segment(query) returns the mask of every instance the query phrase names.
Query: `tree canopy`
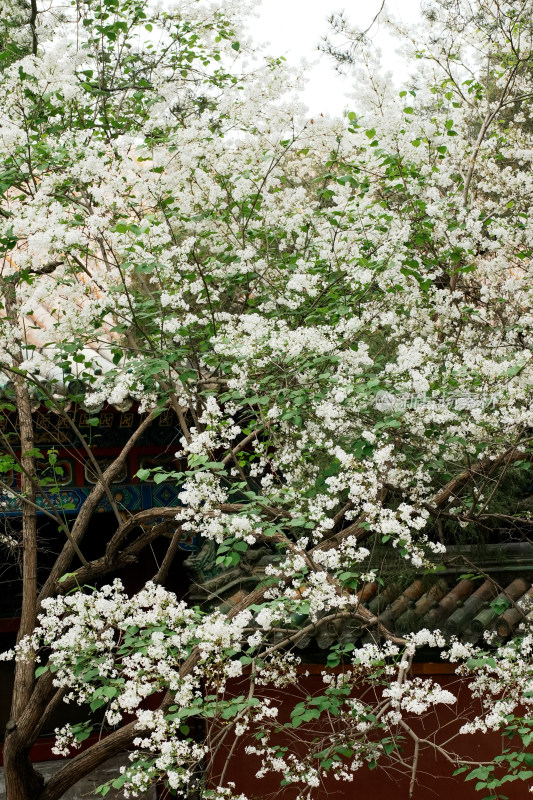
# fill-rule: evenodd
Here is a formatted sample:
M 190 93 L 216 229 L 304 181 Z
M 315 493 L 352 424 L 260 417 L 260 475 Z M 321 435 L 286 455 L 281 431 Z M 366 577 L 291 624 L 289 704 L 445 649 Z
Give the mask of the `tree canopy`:
M 117 781 L 130 796 L 161 780 L 174 791 L 220 800 L 234 796 L 230 785 L 205 778 L 204 765 L 228 735 L 252 737 L 246 752 L 261 774 L 276 773 L 308 799 L 328 773 L 348 782 L 361 767 L 397 758 L 416 779 L 416 762 L 398 756 L 398 736 L 423 744 L 406 719 L 456 699 L 434 681 L 410 676 L 409 664 L 419 646 L 440 647 L 472 677 L 471 692 L 483 699 L 483 712 L 462 731 L 513 730 L 513 746 L 501 760 L 507 780 L 531 778 L 532 642 L 527 607 L 519 637 L 502 647 L 488 642 L 481 648 L 424 630 L 401 640 L 360 603 L 362 587 L 382 579 L 373 554 L 402 559 L 406 569 L 435 571 L 452 543 L 527 539 L 533 521 L 527 509 L 518 513 L 512 489 L 528 478 L 532 453 L 533 316 L 532 227 L 533 3 L 529 0 L 431 0 L 415 32 L 389 19 L 415 67 L 401 92 L 381 71 L 368 35 L 342 16 L 333 17 L 333 39 L 323 46 L 355 77 L 355 108 L 342 119 L 309 116 L 291 95 L 302 77 L 281 59 L 268 57 L 248 40 L 243 3 L 184 0 L 164 7 L 141 0 L 32 3 L 4 2 L 0 36 L 0 248 L 0 349 L 3 414 L 18 413 L 20 445 L 3 432 L 0 470 L 21 475 L 17 491 L 1 481 L 7 496 L 16 493 L 24 510 L 21 538 L 4 534 L 5 546 L 23 554 L 23 607 L 17 659 L 12 731 L 6 739 L 6 776 L 13 800 L 53 800 L 110 750 L 79 756 L 44 787 L 28 766 L 16 777 L 14 767 L 38 735 L 40 714 L 64 695 L 93 711 L 104 707 L 109 747 L 135 746 L 130 766 Z M 83 538 L 96 500 L 72 523 L 51 503 L 47 511 L 64 535 L 64 548 L 44 585 L 37 585 L 37 500 L 58 485 L 53 452 L 35 448 L 32 409 L 43 406 L 78 434 L 72 409 L 86 407 L 96 420 L 105 403 L 118 408 L 135 401 L 145 429 L 165 408 L 172 408 L 180 422 L 175 470 L 140 471 L 138 478 L 173 482 L 180 487 L 180 505 L 159 513 L 174 526 L 164 570 L 140 592 L 129 597 L 119 582 L 101 583 L 128 554 L 127 535 L 150 520 L 117 517 L 117 531 L 98 563 L 84 558 Z M 347 616 L 376 634 L 367 646 L 333 645 L 328 664 L 349 666 L 338 675 L 324 667 L 324 693 L 313 703 L 295 703 L 288 725 L 293 731 L 318 719 L 316 740 L 304 754 L 280 743 L 276 702 L 259 703 L 255 688 L 288 686 L 298 681 L 294 646 L 305 629 Z M 163 588 L 180 536 L 215 543 L 220 568 L 237 564 L 261 545 L 273 556 L 264 581 L 228 612 L 195 608 Z M 495 764 L 468 763 L 451 749 L 445 758 L 496 792 Z M 91 722 L 59 731 L 60 752 L 88 737 Z M 124 454 L 100 478 L 93 498 L 104 496 Z M 227 680 L 248 674 L 248 695 L 232 697 Z M 204 719 L 209 733 L 203 742 L 191 733 L 190 717 Z M 362 684 L 384 689 L 366 703 L 353 698 Z M 145 710 L 145 697 L 165 691 L 159 710 Z M 142 543 L 163 532 L 157 525 L 141 532 Z

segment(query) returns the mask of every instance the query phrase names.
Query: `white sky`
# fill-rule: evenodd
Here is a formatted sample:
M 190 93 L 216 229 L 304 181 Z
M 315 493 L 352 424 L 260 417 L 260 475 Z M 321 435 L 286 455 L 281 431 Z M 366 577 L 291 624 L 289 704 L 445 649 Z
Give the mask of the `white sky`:
M 312 115 L 323 112 L 338 116 L 349 103 L 344 94 L 353 88 L 349 78 L 339 76 L 334 70 L 328 57 L 317 53 L 316 47 L 322 35 L 328 32 L 327 18 L 332 12 L 344 9 L 348 18 L 363 28 L 371 22 L 381 4 L 380 0 L 262 0 L 258 18 L 252 21 L 250 32 L 256 42 L 271 42 L 267 52 L 273 55 L 284 55 L 291 64 L 303 58 L 310 60 L 320 59 L 318 65 L 308 71 L 308 86 L 302 96 Z M 376 34 L 374 39 L 382 50 L 382 61 L 385 68 L 391 70 L 396 78 L 401 78 L 405 73 L 405 67 L 395 53 L 395 42 L 375 28 Z M 420 0 L 388 0 L 387 6 L 394 15 L 405 21 L 414 22 L 419 18 Z

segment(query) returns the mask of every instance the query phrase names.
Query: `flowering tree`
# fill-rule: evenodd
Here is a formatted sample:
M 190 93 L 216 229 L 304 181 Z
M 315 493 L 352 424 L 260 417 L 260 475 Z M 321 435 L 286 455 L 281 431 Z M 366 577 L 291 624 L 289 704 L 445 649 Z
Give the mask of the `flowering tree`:
M 230 799 L 227 765 L 242 743 L 259 776 L 271 773 L 309 798 L 327 775 L 349 782 L 363 765 L 402 765 L 416 782 L 419 749 L 429 747 L 494 793 L 502 781 L 531 778 L 531 638 L 526 608 L 521 636 L 504 647 L 476 648 L 425 630 L 401 640 L 361 603 L 365 586 L 379 580 L 371 553 L 380 546 L 415 569 L 432 569 L 451 542 L 502 525 L 526 538 L 532 521 L 506 504 L 508 488 L 532 463 L 532 232 L 531 223 L 532 2 L 436 0 L 416 34 L 399 31 L 419 68 L 399 96 L 379 71 L 367 39 L 340 17 L 333 24 L 355 42 L 349 51 L 330 49 L 357 68 L 357 108 L 346 120 L 312 119 L 286 94 L 300 79 L 280 61 L 265 58 L 247 43 L 240 3 L 211 4 L 182 0 L 165 11 L 144 2 L 107 0 L 42 7 L 33 0 L 30 8 L 11 2 L 4 7 L 1 58 L 1 359 L 7 385 L 3 412 L 18 412 L 20 444 L 3 434 L 1 470 L 20 473 L 21 538 L 6 535 L 5 544 L 23 553 L 23 602 L 12 709 L 4 750 L 9 800 L 53 800 L 110 756 L 132 747 L 131 764 L 112 784 L 130 796 L 160 780 L 177 793 Z M 411 719 L 456 698 L 437 684 L 409 674 L 417 646 L 440 646 L 472 681 L 483 712 L 460 730 L 514 732 L 513 747 L 492 763 L 468 761 L 419 731 Z M 99 480 L 72 526 L 53 504 L 44 507 L 64 536 L 64 547 L 43 586 L 37 586 L 37 504 L 57 486 L 54 451 L 36 449 L 31 409 L 41 404 L 63 419 L 91 458 Z M 215 545 L 220 567 L 233 566 L 262 546 L 272 555 L 264 580 L 226 613 L 190 607 L 163 588 L 182 536 Z M 165 407 L 172 407 L 180 424 L 180 469 L 154 476 L 180 485 L 180 506 L 121 517 L 109 487 L 138 438 Z M 64 698 L 105 714 L 106 736 L 65 764 L 45 786 L 27 756 L 49 715 Z M 276 691 L 299 682 L 294 646 L 312 632 L 345 618 L 375 635 L 373 644 L 333 643 L 320 695 L 294 704 L 287 719 L 279 721 Z M 117 460 L 102 472 L 72 413 L 77 404 L 96 409 L 134 399 L 144 418 Z M 132 597 L 118 583 L 101 581 L 171 529 L 168 551 L 153 581 Z M 85 559 L 83 538 L 98 503 L 106 494 L 117 515 L 117 528 L 98 560 Z M 58 753 L 79 745 L 93 730 L 90 722 L 58 730 Z M 231 680 L 246 680 L 246 693 L 235 695 Z M 191 720 L 202 720 L 206 736 L 194 736 Z M 400 747 L 406 737 L 414 744 L 411 758 Z

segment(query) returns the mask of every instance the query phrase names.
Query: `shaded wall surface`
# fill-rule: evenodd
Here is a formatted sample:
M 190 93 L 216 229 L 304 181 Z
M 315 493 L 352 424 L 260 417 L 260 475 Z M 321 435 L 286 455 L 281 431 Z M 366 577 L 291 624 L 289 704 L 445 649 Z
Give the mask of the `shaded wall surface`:
M 465 781 L 464 776 L 452 777 L 455 767 L 433 748 L 422 744 L 412 794 L 410 794 L 411 768 L 414 744 L 407 736 L 402 747 L 403 764 L 384 758 L 374 770 L 365 766 L 353 773 L 353 782 L 343 782 L 329 779 L 312 795 L 320 800 L 335 798 L 339 800 L 407 800 L 461 800 L 484 800 L 490 796 L 489 790 L 475 791 L 476 780 Z M 479 701 L 473 701 L 465 681 L 452 674 L 438 674 L 433 677 L 459 699 L 455 707 L 440 705 L 426 715 L 408 720 L 417 736 L 442 744 L 448 741 L 448 748 L 466 760 L 476 762 L 490 761 L 510 743 L 497 733 L 483 734 L 459 734 L 450 743 L 449 739 L 457 733 L 461 725 L 480 711 Z M 246 745 L 252 743 L 252 739 L 243 735 L 243 739 L 233 751 L 226 773 L 226 780 L 234 781 L 236 794 L 240 792 L 255 800 L 295 800 L 299 795 L 305 796 L 304 784 L 280 788 L 280 775 L 257 778 L 256 773 L 260 765 L 259 757 L 244 754 Z M 282 704 L 280 721 L 287 719 L 296 702 L 323 692 L 324 687 L 320 675 L 316 674 L 302 679 L 299 689 L 293 693 L 289 689 L 274 698 Z M 500 792 L 509 800 L 524 800 L 529 796 L 529 782 L 518 781 L 504 784 Z M 214 766 L 215 777 L 223 771 L 226 758 L 234 742 L 234 736 L 217 755 Z M 305 731 L 301 733 L 302 741 L 296 747 L 292 739 L 283 740 L 282 734 L 275 743 L 289 745 L 293 752 L 304 754 L 307 748 Z M 450 666 L 418 664 L 416 671 L 430 678 L 432 667 L 437 671 Z M 245 687 L 236 681 L 234 687 L 237 694 L 243 694 Z
M 354 773 L 353 781 L 349 783 L 329 779 L 314 795 L 315 800 L 410 800 L 410 766 L 413 750 L 412 742 L 406 738 L 403 749 L 404 765 L 385 759 L 373 771 L 365 766 Z M 252 742 L 246 735 L 239 739 L 234 748 L 235 738 L 232 734 L 220 749 L 212 766 L 213 780 L 221 777 L 228 755 L 231 761 L 225 771 L 224 782 L 234 781 L 236 795 L 242 792 L 251 800 L 296 800 L 304 786 L 279 788 L 279 776 L 255 777 L 260 765 L 259 758 L 245 754 L 245 747 Z M 475 780 L 466 782 L 462 776 L 453 777 L 454 766 L 434 750 L 426 746 L 421 748 L 412 800 L 484 800 L 490 792 L 475 792 Z M 410 720 L 417 735 L 441 744 L 449 740 L 463 723 L 479 711 L 479 706 L 473 703 L 466 683 L 452 674 L 443 673 L 432 676 L 458 697 L 458 704 L 454 707 L 440 706 L 423 717 Z M 294 705 L 307 697 L 322 693 L 323 687 L 318 665 L 308 665 L 316 673 L 301 677 L 299 684 L 278 692 L 265 692 L 280 708 L 280 722 L 287 720 Z M 499 734 L 482 735 L 458 735 L 453 742 L 454 751 L 461 757 L 476 762 L 489 760 L 503 751 L 504 741 Z M 125 755 L 109 761 L 65 794 L 63 800 L 80 800 L 93 797 L 96 787 L 119 774 L 120 766 L 128 761 Z M 45 736 L 32 749 L 32 757 L 38 768 L 48 779 L 65 761 L 55 758 L 50 751 L 54 740 Z M 502 792 L 509 800 L 524 800 L 529 796 L 527 782 L 505 783 Z M 300 730 L 300 743 L 289 742 L 294 753 L 304 755 L 311 742 L 312 735 Z M 414 664 L 415 671 L 430 677 L 433 671 L 444 670 L 448 665 Z M 247 692 L 249 682 L 234 680 L 230 689 L 237 695 Z M 142 800 L 171 799 L 167 792 L 160 791 L 158 796 L 155 788 Z M 0 800 L 6 797 L 0 770 Z M 120 791 L 106 795 L 113 800 L 124 797 Z M 314 735 L 320 727 L 314 723 Z M 197 735 L 200 740 L 203 732 L 199 730 Z M 282 737 L 276 741 L 283 745 Z

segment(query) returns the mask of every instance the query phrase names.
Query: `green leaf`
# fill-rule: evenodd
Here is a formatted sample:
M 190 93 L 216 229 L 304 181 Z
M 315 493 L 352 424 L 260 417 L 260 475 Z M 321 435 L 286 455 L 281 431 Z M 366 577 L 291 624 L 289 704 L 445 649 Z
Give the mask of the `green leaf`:
M 58 583 L 62 583 L 69 579 L 69 578 L 74 577 L 76 576 L 76 572 L 68 572 L 70 573 L 66 573 L 58 579 Z
M 249 549 L 249 545 L 244 541 L 237 541 L 234 545 L 235 549 L 241 552 L 245 552 Z
M 467 775 L 465 780 L 469 781 L 475 778 L 479 778 L 484 781 L 489 777 L 493 768 L 489 766 L 479 766 Z

